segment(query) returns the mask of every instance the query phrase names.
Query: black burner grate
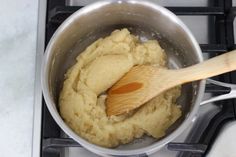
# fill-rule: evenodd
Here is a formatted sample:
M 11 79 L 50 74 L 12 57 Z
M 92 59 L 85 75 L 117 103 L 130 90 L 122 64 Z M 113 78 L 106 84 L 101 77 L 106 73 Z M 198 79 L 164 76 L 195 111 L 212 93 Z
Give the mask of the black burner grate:
M 210 21 L 209 25 L 209 38 L 210 44 L 200 44 L 203 53 L 208 53 L 212 56 L 218 55 L 220 54 L 236 48 L 236 46 L 234 43 L 234 31 L 233 22 L 236 15 L 236 7 L 232 7 L 232 0 L 209 0 L 209 4 L 208 7 L 166 7 L 177 15 L 181 15 L 196 16 L 203 15 L 208 16 Z M 185 151 L 178 154 L 181 157 L 203 157 L 211 147 L 211 146 L 223 125 L 230 121 L 235 120 L 236 116 L 236 99 L 224 101 L 222 106 L 222 110 L 217 114 L 212 119 L 207 127 L 204 131 L 197 143 L 179 143 L 179 150 L 182 150 L 184 144 Z M 69 138 L 61 138 L 61 130 L 55 122 L 51 116 L 48 110 L 44 101 L 43 102 L 42 124 L 41 147 L 41 157 L 61 157 L 61 148 L 70 147 L 76 147 L 81 146 L 73 140 Z M 46 31 L 46 45 L 55 31 L 62 22 L 69 16 L 76 11 L 82 7 L 77 6 L 75 7 L 65 5 L 65 0 L 48 0 L 47 8 Z M 218 87 L 210 85 L 206 85 L 206 93 L 220 94 L 221 93 L 228 93 L 230 89 Z M 232 72 L 224 75 L 219 76 L 217 79 L 220 81 L 231 83 L 236 83 L 236 72 Z M 176 150 L 177 143 L 172 144 L 168 144 L 170 149 L 174 146 Z

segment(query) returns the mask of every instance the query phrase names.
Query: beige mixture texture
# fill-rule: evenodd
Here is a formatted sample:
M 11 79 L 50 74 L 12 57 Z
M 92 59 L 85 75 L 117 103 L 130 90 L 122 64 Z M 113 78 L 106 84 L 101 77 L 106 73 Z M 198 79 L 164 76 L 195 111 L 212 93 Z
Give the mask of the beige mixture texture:
M 150 40 L 143 43 L 135 36 L 130 34 L 130 32 L 126 29 L 116 30 L 109 36 L 102 39 L 99 39 L 93 43 L 83 52 L 77 57 L 77 63 L 68 70 L 59 99 L 60 113 L 64 120 L 78 135 L 95 144 L 106 147 L 113 147 L 127 143 L 146 134 L 158 139 L 159 138 L 165 135 L 165 131 L 181 116 L 181 112 L 180 107 L 176 104 L 176 100 L 180 95 L 180 87 L 174 88 L 154 98 L 132 113 L 126 115 L 107 117 L 105 110 L 106 90 L 108 89 L 135 65 L 150 65 L 162 67 L 166 67 L 166 55 L 164 51 L 160 46 L 156 40 Z

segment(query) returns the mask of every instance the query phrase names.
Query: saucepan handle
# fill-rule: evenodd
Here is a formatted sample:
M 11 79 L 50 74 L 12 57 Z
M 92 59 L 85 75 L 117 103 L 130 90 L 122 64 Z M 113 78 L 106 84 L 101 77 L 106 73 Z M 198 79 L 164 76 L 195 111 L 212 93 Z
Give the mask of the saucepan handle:
M 207 83 L 216 86 L 223 87 L 228 89 L 230 89 L 225 91 L 227 91 L 226 95 L 225 93 L 214 97 L 209 98 L 211 99 L 203 100 L 200 104 L 200 105 L 204 105 L 210 103 L 222 100 L 233 99 L 231 98 L 236 98 L 236 86 L 235 84 L 225 83 L 218 81 L 213 80 L 211 79 L 207 79 Z M 205 153 L 207 149 L 207 145 L 199 143 L 180 143 L 170 142 L 172 143 L 168 143 L 167 146 L 168 150 L 175 151 L 188 152 L 201 154 Z M 218 88 L 217 91 L 220 91 L 220 88 Z
M 203 100 L 200 104 L 200 105 L 204 105 L 210 103 L 222 100 L 233 99 L 231 98 L 236 98 L 236 86 L 235 84 L 225 83 L 218 81 L 213 80 L 211 79 L 207 79 L 207 83 L 208 83 L 219 86 L 224 87 L 226 87 L 230 89 L 230 92 L 226 94 L 224 94 L 210 98 L 211 99 Z

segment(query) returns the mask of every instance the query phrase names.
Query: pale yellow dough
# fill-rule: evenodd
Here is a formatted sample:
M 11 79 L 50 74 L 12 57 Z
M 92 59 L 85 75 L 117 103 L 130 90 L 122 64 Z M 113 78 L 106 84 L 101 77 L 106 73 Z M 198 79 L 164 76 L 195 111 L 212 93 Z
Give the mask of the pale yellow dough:
M 163 49 L 161 48 L 156 40 L 150 40 L 141 44 L 138 38 L 133 35 L 126 29 L 116 30 L 109 36 L 103 39 L 99 39 L 92 44 L 83 52 L 77 57 L 77 63 L 68 70 L 59 99 L 60 113 L 66 123 L 80 136 L 95 144 L 106 147 L 113 147 L 130 142 L 134 139 L 142 136 L 145 134 L 149 135 L 158 139 L 159 138 L 165 135 L 165 130 L 181 116 L 181 109 L 176 105 L 176 100 L 180 95 L 180 87 L 177 87 L 166 92 L 154 98 L 138 109 L 131 114 L 108 118 L 105 111 L 105 102 L 106 96 L 105 91 L 109 88 L 134 66 L 143 64 L 164 67 L 166 64 L 166 55 Z

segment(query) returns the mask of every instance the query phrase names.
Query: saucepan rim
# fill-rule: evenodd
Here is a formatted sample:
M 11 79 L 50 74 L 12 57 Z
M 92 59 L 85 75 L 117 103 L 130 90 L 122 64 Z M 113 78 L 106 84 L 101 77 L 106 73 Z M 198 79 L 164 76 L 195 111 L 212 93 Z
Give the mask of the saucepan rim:
M 180 25 L 190 39 L 199 57 L 199 61 L 202 62 L 203 60 L 202 52 L 197 42 L 191 32 L 179 18 L 171 12 L 163 7 L 156 4 L 148 1 L 130 0 L 102 0 L 104 1 L 99 1 L 91 4 L 79 10 L 66 19 L 59 27 L 54 34 L 48 44 L 46 49 L 43 61 L 41 74 L 42 88 L 45 101 L 48 108 L 52 116 L 56 122 L 61 128 L 64 132 L 84 147 L 91 151 L 100 155 L 135 155 L 155 152 L 174 139 L 179 135 L 189 126 L 193 119 L 196 115 L 198 110 L 204 93 L 205 85 L 205 80 L 201 80 L 199 83 L 199 87 L 197 93 L 195 102 L 192 110 L 179 127 L 177 128 L 171 133 L 167 136 L 151 145 L 141 148 L 134 149 L 130 150 L 114 150 L 116 149 L 102 147 L 91 143 L 81 137 L 77 134 L 64 122 L 55 106 L 57 106 L 50 95 L 49 88 L 49 66 L 48 62 L 49 62 L 52 56 L 51 51 L 55 43 L 56 39 L 60 37 L 60 35 L 74 20 L 92 10 L 95 8 L 100 7 L 114 3 L 135 3 L 156 9 L 165 14 L 174 20 L 176 24 Z

